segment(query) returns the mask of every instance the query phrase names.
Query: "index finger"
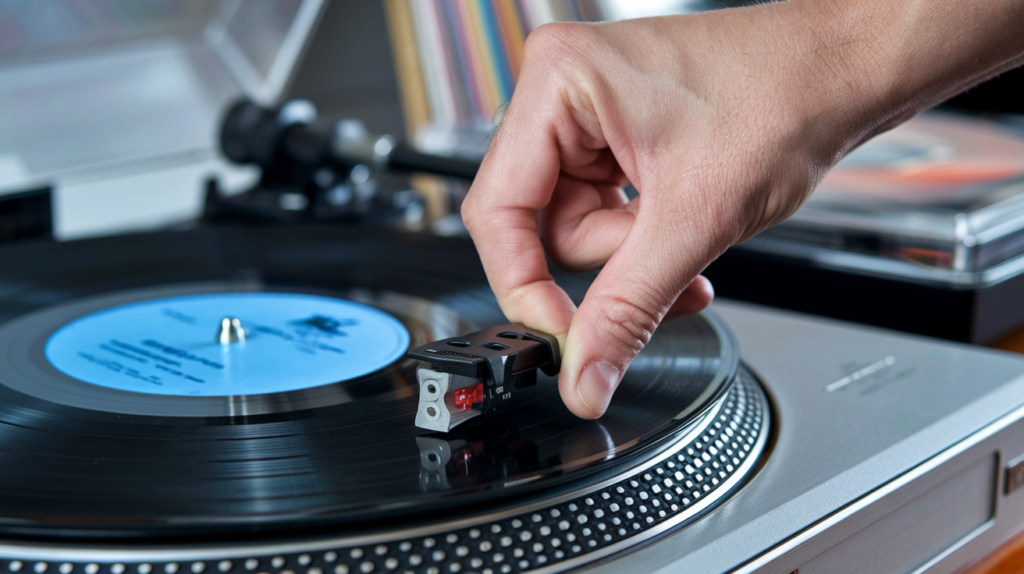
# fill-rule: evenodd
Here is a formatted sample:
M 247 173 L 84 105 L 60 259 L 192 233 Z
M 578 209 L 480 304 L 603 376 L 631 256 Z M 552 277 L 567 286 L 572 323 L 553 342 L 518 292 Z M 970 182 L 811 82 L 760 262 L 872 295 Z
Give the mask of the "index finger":
M 560 159 L 554 118 L 556 112 L 530 93 L 522 78 L 503 121 L 498 128 L 462 208 L 463 219 L 480 255 L 490 284 L 506 317 L 510 320 L 556 335 L 563 346 L 575 307 L 567 295 L 552 279 L 538 232 L 538 212 L 549 203 L 560 172 Z M 523 102 L 530 102 L 529 111 Z

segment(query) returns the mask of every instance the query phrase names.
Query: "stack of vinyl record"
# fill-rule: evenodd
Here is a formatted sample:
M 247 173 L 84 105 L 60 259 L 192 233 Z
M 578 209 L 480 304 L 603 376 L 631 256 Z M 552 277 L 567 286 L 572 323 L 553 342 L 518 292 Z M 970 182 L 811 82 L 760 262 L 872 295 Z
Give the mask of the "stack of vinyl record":
M 523 47 L 526 36 L 536 27 L 552 21 L 576 21 L 593 19 L 584 2 L 554 2 L 547 0 L 519 0 L 515 2 L 488 0 L 443 1 L 439 0 L 409 0 L 417 48 L 433 122 L 448 126 L 476 121 L 490 122 L 499 108 L 510 99 L 522 60 Z

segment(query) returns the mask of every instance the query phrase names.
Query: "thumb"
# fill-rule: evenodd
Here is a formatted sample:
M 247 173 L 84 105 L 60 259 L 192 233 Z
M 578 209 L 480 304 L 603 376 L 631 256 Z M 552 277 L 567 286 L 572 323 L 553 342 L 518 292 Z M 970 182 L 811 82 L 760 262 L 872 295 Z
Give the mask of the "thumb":
M 600 417 L 608 407 L 613 394 L 628 366 L 648 342 L 656 328 L 678 299 L 685 299 L 687 310 L 697 311 L 707 306 L 714 296 L 709 283 L 702 278 L 692 281 L 703 267 L 701 261 L 681 255 L 679 251 L 687 242 L 668 238 L 664 227 L 639 216 L 625 241 L 609 260 L 590 288 L 572 320 L 566 341 L 559 384 L 560 394 L 567 407 L 578 416 L 589 419 Z M 693 249 L 691 254 L 699 253 L 702 249 Z

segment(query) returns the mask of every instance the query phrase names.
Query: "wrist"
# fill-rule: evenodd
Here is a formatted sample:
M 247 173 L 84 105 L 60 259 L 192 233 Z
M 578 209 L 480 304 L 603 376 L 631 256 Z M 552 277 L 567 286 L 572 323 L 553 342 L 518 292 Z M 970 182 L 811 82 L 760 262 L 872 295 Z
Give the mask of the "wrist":
M 776 26 L 786 48 L 781 55 L 790 71 L 786 84 L 779 87 L 785 93 L 791 93 L 796 108 L 793 120 L 817 152 L 815 159 L 823 173 L 849 151 L 871 137 L 894 126 L 921 110 L 909 102 L 890 64 L 896 51 L 880 34 L 879 24 L 864 14 L 861 2 L 825 2 L 814 0 L 792 0 L 779 5 L 776 17 Z
M 1016 0 L 992 0 L 980 3 L 967 3 L 954 0 L 903 1 L 855 0 L 832 2 L 817 0 L 792 0 L 789 5 L 795 19 L 803 23 L 806 46 L 810 51 L 809 68 L 832 96 L 823 98 L 834 119 L 850 127 L 850 134 L 856 134 L 840 153 L 983 80 L 1024 63 L 1024 35 L 1019 33 L 1024 25 L 1024 4 Z

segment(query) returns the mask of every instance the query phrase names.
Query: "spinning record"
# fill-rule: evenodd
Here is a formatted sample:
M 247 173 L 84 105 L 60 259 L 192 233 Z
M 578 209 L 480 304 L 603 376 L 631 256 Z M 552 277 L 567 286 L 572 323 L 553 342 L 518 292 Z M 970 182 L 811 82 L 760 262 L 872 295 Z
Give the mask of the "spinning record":
M 666 322 L 629 369 L 606 415 L 597 421 L 580 420 L 565 409 L 551 376 L 519 391 L 515 404 L 494 416 L 477 418 L 443 435 L 414 427 L 417 402 L 416 363 L 403 357 L 410 347 L 504 322 L 470 241 L 331 229 L 212 229 L 16 247 L 0 251 L 0 267 L 6 270 L 0 294 L 0 486 L 0 533 L 46 537 L 178 539 L 203 535 L 209 540 L 321 527 L 364 530 L 398 517 L 415 522 L 515 505 L 596 484 L 654 456 L 719 408 L 737 378 L 738 360 L 731 338 L 713 317 L 701 315 Z M 590 277 L 558 278 L 579 301 Z

